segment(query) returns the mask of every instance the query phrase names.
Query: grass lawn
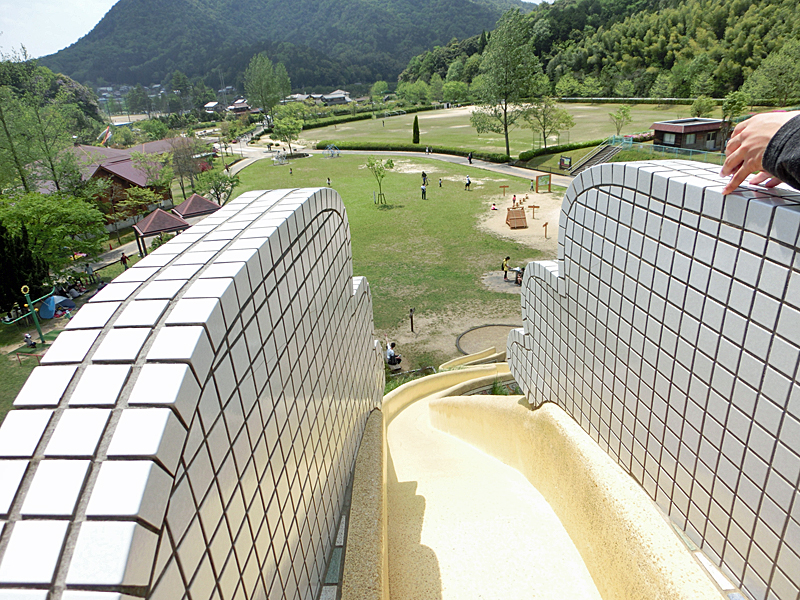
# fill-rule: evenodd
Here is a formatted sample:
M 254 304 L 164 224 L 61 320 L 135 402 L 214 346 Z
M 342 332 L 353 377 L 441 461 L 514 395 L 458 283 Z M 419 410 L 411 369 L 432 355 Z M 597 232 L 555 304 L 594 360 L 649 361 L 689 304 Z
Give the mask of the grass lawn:
M 419 118 L 421 150 L 427 145 L 499 152 L 505 152 L 503 135 L 489 133 L 478 135 L 470 124 L 471 107 L 462 108 L 416 113 Z M 380 119 L 358 121 L 305 131 L 300 138 L 310 143 L 322 140 L 387 142 L 410 143 L 415 113 Z M 560 105 L 571 113 L 576 123 L 575 127 L 561 135 L 560 143 L 592 140 L 610 137 L 616 133 L 615 127 L 607 115 L 619 109 L 619 104 L 569 104 Z M 634 133 L 648 130 L 654 121 L 689 117 L 689 106 L 673 105 L 662 109 L 652 105 L 634 105 L 632 109 L 633 121 L 624 128 L 622 133 Z M 533 146 L 533 132 L 529 129 L 517 128 L 510 133 L 511 155 L 515 157 Z M 550 140 L 554 145 L 557 140 Z
M 20 364 L 14 355 L 2 355 L 0 358 L 0 381 L 2 381 L 2 385 L 0 385 L 0 424 L 11 407 L 13 402 L 33 368 L 37 366 L 37 360 L 34 358 L 23 359 Z
M 508 194 L 528 191 L 529 180 L 520 178 L 511 178 L 466 166 L 414 157 L 395 161 L 396 167 L 382 182 L 387 205 L 375 205 L 372 198 L 378 184 L 364 166 L 367 156 L 347 155 L 332 159 L 316 155 L 308 158 L 292 161 L 293 176 L 287 167 L 273 167 L 270 161 L 261 161 L 240 172 L 242 184 L 236 194 L 251 190 L 325 185 L 327 176 L 345 201 L 351 231 L 354 274 L 366 276 L 372 288 L 376 328 L 386 331 L 408 320 L 408 308 L 415 308 L 416 318 L 470 307 L 483 308 L 494 302 L 508 303 L 510 310 L 519 311 L 519 296 L 486 291 L 479 280 L 484 273 L 498 270 L 504 256 L 511 255 L 517 263 L 542 258 L 541 252 L 480 231 L 475 227 L 479 217 L 498 196 L 500 184 L 509 184 Z M 428 201 L 420 200 L 421 173 L 424 169 L 429 175 Z M 473 191 L 465 192 L 463 182 L 467 173 L 473 179 Z M 437 186 L 440 176 L 444 180 L 442 189 Z

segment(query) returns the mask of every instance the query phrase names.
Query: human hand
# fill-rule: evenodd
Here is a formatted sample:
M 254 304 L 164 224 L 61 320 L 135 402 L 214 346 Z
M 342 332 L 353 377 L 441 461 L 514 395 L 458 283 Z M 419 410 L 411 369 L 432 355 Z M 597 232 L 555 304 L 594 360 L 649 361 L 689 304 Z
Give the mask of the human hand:
M 722 176 L 733 175 L 730 181 L 723 190 L 723 194 L 728 194 L 735 190 L 745 179 L 748 175 L 754 172 L 759 173 L 751 180 L 751 184 L 760 184 L 766 181 L 765 187 L 773 187 L 781 183 L 781 180 L 763 170 L 762 161 L 764 153 L 769 142 L 778 130 L 787 122 L 800 113 L 800 110 L 791 112 L 773 112 L 756 115 L 737 125 L 726 147 L 726 159 L 721 171 Z

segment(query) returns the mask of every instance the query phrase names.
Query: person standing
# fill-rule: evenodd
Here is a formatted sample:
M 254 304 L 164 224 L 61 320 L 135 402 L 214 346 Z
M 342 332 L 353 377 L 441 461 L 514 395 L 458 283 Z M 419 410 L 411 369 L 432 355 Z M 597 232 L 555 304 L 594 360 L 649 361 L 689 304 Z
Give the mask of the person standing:
M 125 271 L 128 269 L 128 265 L 129 259 L 125 254 L 123 251 L 120 258 L 120 262 L 123 266 Z
M 442 179 L 440 176 L 439 181 L 439 186 L 441 189 L 442 185 Z
M 422 174 L 422 179 L 423 185 L 427 185 L 428 181 L 427 180 L 427 175 L 425 171 L 423 171 Z
M 426 186 L 423 182 L 423 184 L 421 187 L 421 198 L 422 200 L 426 200 Z
M 331 180 L 329 176 L 327 179 L 327 186 L 330 187 L 331 185 Z
M 507 281 L 508 279 L 509 264 L 510 256 L 507 256 L 503 261 L 502 265 L 502 269 L 504 273 L 504 280 Z
M 467 176 L 466 179 L 465 185 L 465 189 L 466 191 L 470 191 L 471 181 L 469 176 Z
M 474 154 L 470 151 L 467 158 L 468 158 L 469 165 L 470 164 L 472 164 L 473 155 Z

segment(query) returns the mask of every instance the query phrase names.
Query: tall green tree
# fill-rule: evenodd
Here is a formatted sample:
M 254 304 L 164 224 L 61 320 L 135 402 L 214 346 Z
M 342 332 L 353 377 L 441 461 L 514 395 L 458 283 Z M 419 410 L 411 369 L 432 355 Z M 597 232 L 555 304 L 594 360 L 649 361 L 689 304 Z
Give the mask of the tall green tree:
M 207 171 L 199 175 L 197 187 L 199 193 L 209 196 L 221 205 L 226 204 L 231 198 L 233 191 L 240 183 L 238 175 L 229 175 L 223 172 L 217 171 Z
M 746 81 L 742 89 L 746 93 L 753 98 L 774 99 L 783 107 L 788 105 L 791 99 L 800 99 L 800 41 L 795 40 L 785 42 L 780 50 L 773 51 L 762 61 L 760 65 Z
M 711 115 L 715 106 L 713 99 L 707 96 L 698 96 L 690 107 L 690 114 L 695 117 L 707 117 Z
M 430 82 L 431 98 L 433 101 L 440 102 L 443 100 L 443 87 L 444 83 L 441 77 L 438 73 L 434 73 L 431 78 Z
M 372 86 L 370 91 L 370 95 L 373 100 L 382 101 L 384 97 L 388 91 L 388 82 L 380 80 L 382 81 L 376 81 Z
M 418 117 L 419 116 L 415 115 L 412 128 L 412 143 L 417 144 L 420 142 L 420 133 L 419 126 Z
M 107 236 L 105 228 L 105 220 L 101 212 L 89 202 L 69 195 L 31 193 L 8 197 L 0 197 L 0 223 L 15 234 L 21 235 L 23 227 L 27 230 L 29 245 L 34 257 L 44 262 L 53 273 L 60 274 L 73 264 L 73 255 L 79 252 L 93 257 L 101 252 Z
M 575 125 L 575 121 L 568 111 L 558 106 L 553 98 L 545 96 L 534 101 L 525 111 L 522 116 L 525 123 L 525 127 L 529 127 L 534 131 L 541 133 L 544 145 L 546 148 L 548 137 L 559 132 L 570 128 Z
M 0 223 L 0 271 L 3 275 L 0 279 L 0 310 L 8 311 L 17 303 L 22 304 L 21 288 L 26 285 L 31 289 L 31 295 L 35 298 L 41 296 L 50 280 L 48 268 L 45 262 L 34 255 L 30 247 L 27 229 L 23 224 L 18 233 L 10 231 Z
M 288 116 L 278 115 L 274 121 L 273 130 L 270 136 L 271 139 L 285 143 L 289 146 L 289 154 L 293 154 L 292 146 L 292 142 L 298 139 L 299 135 L 302 130 L 302 121 L 294 116 Z
M 526 110 L 522 105 L 523 99 L 543 95 L 549 87 L 529 36 L 526 20 L 519 10 L 513 10 L 504 14 L 487 44 L 481 65 L 481 83 L 476 93 L 478 108 L 472 113 L 471 121 L 479 134 L 488 131 L 502 134 L 505 139 L 506 155 L 510 154 L 509 133 L 515 126 Z
M 146 113 L 149 119 L 152 108 L 152 102 L 141 84 L 137 84 L 134 88 L 129 91 L 125 99 L 129 111 L 135 113 Z
M 734 127 L 734 120 L 744 114 L 750 103 L 750 99 L 747 93 L 740 90 L 726 94 L 722 104 L 724 141 L 728 139 Z
M 275 66 L 265 53 L 259 53 L 252 58 L 244 74 L 245 93 L 249 102 L 254 106 L 261 109 L 266 117 L 274 118 L 274 109 L 291 91 L 291 83 L 285 68 L 281 63 Z

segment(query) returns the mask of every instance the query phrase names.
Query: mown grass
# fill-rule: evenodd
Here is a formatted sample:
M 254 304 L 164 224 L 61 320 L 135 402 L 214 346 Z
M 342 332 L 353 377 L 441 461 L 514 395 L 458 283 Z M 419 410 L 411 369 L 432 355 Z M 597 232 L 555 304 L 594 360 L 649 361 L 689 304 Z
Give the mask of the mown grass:
M 418 114 L 420 130 L 420 150 L 424 149 L 426 145 L 449 147 L 505 153 L 505 145 L 503 135 L 490 133 L 478 134 L 471 125 L 469 116 L 472 108 L 430 111 Z M 353 140 L 377 142 L 397 142 L 410 143 L 415 113 L 382 119 L 366 120 L 302 131 L 301 139 L 309 143 L 321 140 Z M 559 105 L 569 111 L 577 124 L 567 132 L 562 132 L 560 142 L 551 139 L 550 144 L 593 140 L 613 136 L 617 132 L 608 114 L 617 111 L 620 104 L 569 104 Z M 677 105 L 661 108 L 651 105 L 634 105 L 632 109 L 633 121 L 624 128 L 622 134 L 649 130 L 653 122 L 689 116 L 689 106 Z M 534 143 L 534 133 L 529 129 L 516 128 L 510 134 L 510 145 L 512 158 L 518 156 L 520 152 L 531 149 Z
M 317 186 L 325 186 L 327 176 L 332 179 L 332 186 L 342 197 L 347 210 L 351 233 L 354 274 L 367 276 L 373 295 L 375 324 L 378 329 L 388 329 L 407 319 L 409 309 L 414 308 L 417 315 L 442 314 L 456 307 L 489 301 L 503 301 L 518 305 L 519 298 L 485 290 L 479 278 L 488 271 L 498 270 L 504 256 L 511 256 L 519 264 L 542 257 L 540 252 L 496 236 L 480 232 L 475 224 L 500 192 L 499 185 L 509 185 L 507 193 L 523 193 L 529 189 L 529 180 L 496 174 L 467 166 L 414 157 L 396 160 L 397 169 L 390 171 L 382 184 L 388 203 L 380 205 L 373 204 L 373 192 L 378 190 L 372 174 L 363 167 L 367 155 L 346 155 L 332 159 L 316 155 L 290 163 L 294 175 L 289 176 L 289 166 L 273 167 L 270 161 L 260 161 L 240 172 L 242 184 L 236 194 L 249 190 Z M 424 169 L 430 176 L 427 201 L 420 200 L 421 173 Z M 463 182 L 467 173 L 473 179 L 473 191 L 465 192 Z M 438 187 L 439 177 L 443 178 L 443 188 Z

